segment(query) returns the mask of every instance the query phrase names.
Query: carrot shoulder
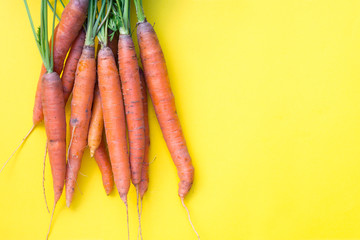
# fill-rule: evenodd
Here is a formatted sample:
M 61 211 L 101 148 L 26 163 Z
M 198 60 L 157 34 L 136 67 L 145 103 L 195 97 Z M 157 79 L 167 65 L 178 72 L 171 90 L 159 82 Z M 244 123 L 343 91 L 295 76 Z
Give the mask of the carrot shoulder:
M 170 85 L 164 56 L 155 32 L 151 24 L 145 21 L 137 24 L 137 34 L 141 58 L 142 63 L 144 70 L 146 82 L 148 87 L 150 96 L 152 100 L 157 118 L 159 122 L 164 138 L 177 170 L 180 180 L 178 193 L 181 199 L 183 199 L 189 191 L 192 185 L 194 177 L 194 170 L 184 137 L 176 110 L 175 101 Z

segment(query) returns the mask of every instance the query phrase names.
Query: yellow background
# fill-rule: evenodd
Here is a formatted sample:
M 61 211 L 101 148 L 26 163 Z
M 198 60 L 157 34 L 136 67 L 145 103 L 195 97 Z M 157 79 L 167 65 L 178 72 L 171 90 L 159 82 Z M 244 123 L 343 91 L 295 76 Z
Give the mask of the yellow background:
M 184 0 L 180 1 L 158 0 L 144 0 L 144 9 L 149 21 L 154 24 L 164 51 L 180 118 L 196 171 L 194 185 L 186 200 L 194 223 L 203 240 L 235 240 L 360 239 L 360 0 Z M 0 93 L 0 140 L 1 164 L 5 162 L 19 141 L 31 127 L 33 101 L 41 62 L 30 28 L 22 1 L 2 1 L 0 7 L 1 38 Z M 50 217 L 45 208 L 42 190 L 42 164 L 46 138 L 43 124 L 34 132 L 0 175 L 0 239 L 44 239 Z M 87 149 L 83 162 L 79 183 L 82 195 L 77 190 L 71 209 L 66 208 L 63 197 L 58 204 L 50 239 L 96 240 L 105 239 L 127 239 L 125 209 L 116 192 L 105 196 L 99 171 Z M 152 107 L 150 111 L 151 139 L 150 159 L 157 157 L 150 167 L 150 187 L 144 199 L 142 224 L 144 239 L 160 240 L 165 239 L 196 239 L 177 195 L 178 178 L 160 131 Z M 135 192 L 133 186 L 129 194 L 131 239 L 136 239 L 137 223 Z M 46 166 L 46 194 L 51 204 L 53 194 L 50 167 Z M 39 23 L 39 1 L 28 0 L 36 24 Z

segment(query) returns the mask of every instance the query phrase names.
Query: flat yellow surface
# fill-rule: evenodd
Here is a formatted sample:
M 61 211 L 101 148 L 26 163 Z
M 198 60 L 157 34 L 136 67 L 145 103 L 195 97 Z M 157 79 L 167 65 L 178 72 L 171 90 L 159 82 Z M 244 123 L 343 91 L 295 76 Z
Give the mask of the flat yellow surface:
M 144 0 L 144 8 L 149 21 L 154 24 L 165 54 L 172 86 L 183 128 L 196 171 L 194 185 L 186 200 L 194 223 L 203 240 L 279 240 L 360 239 L 360 1 L 298 0 Z M 2 1 L 0 7 L 1 38 L 0 93 L 0 133 L 0 163 L 3 164 L 32 124 L 32 109 L 41 61 L 30 28 L 22 1 Z M 45 239 L 50 217 L 46 210 L 42 190 L 42 166 L 46 138 L 43 124 L 34 132 L 0 175 L 0 239 Z M 105 195 L 102 185 L 100 172 L 86 149 L 78 182 L 83 195 L 77 189 L 73 205 L 68 210 L 63 197 L 57 207 L 50 239 L 93 240 L 127 239 L 125 207 L 114 190 L 110 196 Z M 177 195 L 178 177 L 164 142 L 152 106 L 150 110 L 151 140 L 150 159 L 157 158 L 150 166 L 150 186 L 143 203 L 142 229 L 145 240 L 173 240 L 196 239 Z M 137 239 L 136 195 L 133 186 L 129 194 L 131 240 Z M 53 199 L 51 171 L 47 162 L 46 171 L 46 193 L 50 204 Z M 28 0 L 36 25 L 39 21 L 39 1 Z

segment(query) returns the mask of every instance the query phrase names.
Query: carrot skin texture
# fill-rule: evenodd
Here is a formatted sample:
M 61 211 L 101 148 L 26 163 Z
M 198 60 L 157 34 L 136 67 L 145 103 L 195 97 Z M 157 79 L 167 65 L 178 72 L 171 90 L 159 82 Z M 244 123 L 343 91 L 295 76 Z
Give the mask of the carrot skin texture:
M 112 190 L 114 185 L 113 176 L 112 170 L 108 153 L 105 146 L 105 142 L 106 141 L 102 140 L 99 146 L 96 150 L 94 156 L 94 157 L 99 168 L 101 172 L 102 176 L 103 185 L 107 195 L 109 195 L 110 194 Z
M 76 181 L 81 164 L 82 157 L 87 144 L 87 139 L 89 126 L 91 115 L 91 110 L 93 99 L 94 89 L 96 78 L 96 64 L 94 55 L 96 50 L 91 46 L 84 46 L 77 68 L 75 82 L 73 90 L 73 97 L 71 103 L 71 109 L 70 130 L 73 135 L 71 136 L 72 140 L 72 144 L 69 147 L 69 152 L 67 168 L 66 185 L 66 198 L 67 206 L 70 206 L 73 197 Z
M 126 134 L 125 114 L 119 76 L 115 59 L 113 54 L 110 48 L 104 47 L 99 51 L 98 58 L 98 78 L 104 119 L 104 123 L 106 135 L 115 184 L 118 190 L 120 197 L 126 205 L 127 203 L 127 196 L 130 185 L 130 168 Z
M 44 74 L 42 80 L 42 101 L 44 113 L 44 119 L 47 138 L 48 150 L 49 156 L 53 179 L 54 195 L 55 195 L 54 199 L 55 203 L 58 201 L 62 193 L 64 185 L 66 168 L 66 129 L 65 106 L 61 81 L 59 75 L 54 72 Z
M 142 64 L 144 69 L 145 77 L 151 99 L 153 103 L 156 115 L 158 120 L 166 143 L 177 170 L 180 179 L 178 195 L 183 199 L 189 191 L 192 185 L 194 177 L 194 170 L 184 137 L 176 110 L 175 101 L 170 85 L 164 56 L 155 32 L 151 24 L 145 21 L 137 24 L 137 34 Z
M 54 61 L 54 65 L 53 70 L 60 76 L 64 65 L 64 61 L 66 57 L 68 51 L 71 45 L 77 36 L 85 20 L 87 15 L 87 11 L 89 0 L 71 0 L 66 6 L 62 14 L 61 20 L 54 30 L 54 55 L 53 59 Z M 43 120 L 43 116 L 41 102 L 41 84 L 38 84 L 35 100 L 33 114 L 33 122 L 35 126 Z M 45 72 L 43 70 L 44 66 L 43 65 L 39 80 L 39 82 L 42 78 L 42 76 Z
M 89 0 L 71 0 L 66 6 L 62 14 L 61 19 L 58 25 L 58 28 L 54 42 L 54 71 L 60 75 L 62 71 L 64 63 L 65 58 L 70 47 L 73 42 L 76 38 L 86 18 Z
M 42 103 L 42 86 L 42 80 L 43 76 L 46 72 L 45 66 L 42 64 L 40 76 L 37 86 L 35 98 L 35 101 L 33 109 L 33 123 L 35 126 L 39 124 L 44 118 Z
M 67 59 L 65 65 L 63 73 L 61 78 L 62 80 L 64 94 L 65 104 L 66 104 L 69 97 L 72 91 L 74 84 L 75 77 L 77 65 L 81 55 L 85 40 L 85 35 L 86 35 L 84 30 L 80 30 L 80 31 L 77 37 L 73 43 Z
M 141 176 L 141 181 L 139 184 L 139 193 L 141 198 L 144 198 L 143 197 L 146 192 L 148 188 L 149 180 L 149 175 L 148 171 L 149 165 L 149 157 L 150 137 L 149 132 L 148 111 L 147 89 L 145 79 L 145 77 L 142 69 L 140 67 L 140 77 L 143 102 L 144 118 L 145 141 L 145 149 L 144 162 L 142 167 Z
M 142 96 L 140 78 L 138 63 L 134 45 L 132 39 L 129 35 L 121 35 L 119 36 L 118 47 L 118 57 L 120 78 L 122 87 L 128 131 L 129 140 L 130 158 L 131 176 L 133 184 L 136 185 L 141 181 L 141 171 L 144 159 L 145 149 L 144 113 L 142 100 Z
M 98 147 L 99 147 L 102 140 L 102 135 L 104 123 L 102 108 L 101 103 L 100 93 L 98 85 L 96 85 L 95 88 L 93 106 L 92 111 L 92 115 L 90 123 L 88 138 L 88 144 L 90 149 L 90 153 L 93 157 L 95 152 Z

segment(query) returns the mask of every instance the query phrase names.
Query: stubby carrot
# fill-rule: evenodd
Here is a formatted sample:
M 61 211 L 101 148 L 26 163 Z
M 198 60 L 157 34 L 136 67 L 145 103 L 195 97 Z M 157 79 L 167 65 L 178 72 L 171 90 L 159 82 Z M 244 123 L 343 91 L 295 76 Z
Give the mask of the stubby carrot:
M 98 85 L 96 85 L 95 88 L 93 105 L 92 110 L 92 115 L 90 123 L 89 131 L 88 136 L 88 145 L 90 149 L 90 153 L 91 157 L 93 157 L 96 150 L 99 147 L 102 140 L 102 135 L 104 123 L 102 110 L 101 103 L 100 93 Z
M 104 139 L 102 138 L 103 139 L 100 144 L 98 148 L 96 150 L 94 154 L 94 157 L 101 172 L 102 176 L 103 185 L 107 195 L 109 195 L 110 194 L 112 190 L 114 185 L 113 176 L 112 170 L 108 153 L 106 148 Z

